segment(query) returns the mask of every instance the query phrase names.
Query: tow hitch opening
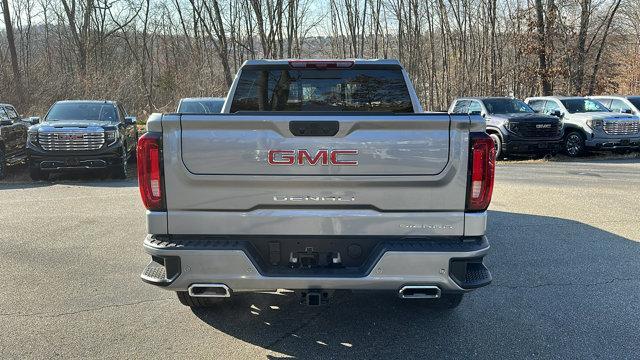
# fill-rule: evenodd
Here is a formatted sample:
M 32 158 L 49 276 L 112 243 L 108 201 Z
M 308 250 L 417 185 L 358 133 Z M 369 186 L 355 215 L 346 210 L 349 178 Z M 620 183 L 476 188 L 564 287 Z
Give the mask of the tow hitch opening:
M 330 298 L 334 292 L 330 291 L 310 290 L 308 291 L 304 291 L 300 293 L 301 296 L 300 303 L 306 305 L 311 306 L 315 306 L 324 305 L 328 304 Z

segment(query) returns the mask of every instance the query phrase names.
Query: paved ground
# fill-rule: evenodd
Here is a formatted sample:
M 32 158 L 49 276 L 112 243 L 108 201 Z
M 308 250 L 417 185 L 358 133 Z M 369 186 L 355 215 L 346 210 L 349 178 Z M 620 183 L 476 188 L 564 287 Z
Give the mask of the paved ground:
M 239 296 L 229 308 L 194 312 L 180 305 L 172 294 L 144 284 L 137 277 L 147 260 L 140 245 L 145 232 L 143 211 L 133 179 L 126 181 L 74 178 L 33 184 L 16 177 L 0 184 L 0 272 L 3 281 L 0 297 L 0 358 L 110 357 L 249 358 L 448 358 L 636 358 L 640 352 L 640 191 L 640 159 L 562 163 L 556 162 L 510 162 L 499 165 L 488 230 L 493 249 L 487 262 L 494 275 L 494 284 L 469 295 L 457 310 L 439 313 L 397 300 L 393 295 L 340 294 L 331 305 L 320 308 L 301 307 L 292 294 Z

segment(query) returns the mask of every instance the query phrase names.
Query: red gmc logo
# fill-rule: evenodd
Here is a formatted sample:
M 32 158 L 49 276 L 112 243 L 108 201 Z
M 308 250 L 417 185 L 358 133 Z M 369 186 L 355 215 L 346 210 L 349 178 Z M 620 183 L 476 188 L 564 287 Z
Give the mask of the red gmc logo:
M 271 165 L 280 165 L 291 166 L 295 164 L 300 165 L 309 165 L 313 166 L 318 165 L 355 166 L 359 165 L 357 160 L 348 159 L 348 156 L 358 155 L 358 150 L 332 150 L 322 149 L 313 154 L 311 154 L 308 150 L 300 149 L 298 150 L 269 150 L 268 155 L 268 163 Z

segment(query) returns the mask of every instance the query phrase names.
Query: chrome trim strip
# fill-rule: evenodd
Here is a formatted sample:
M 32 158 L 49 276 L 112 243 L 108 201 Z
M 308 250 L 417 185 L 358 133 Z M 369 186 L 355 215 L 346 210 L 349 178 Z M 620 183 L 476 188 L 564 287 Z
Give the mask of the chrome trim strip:
M 485 212 L 467 213 L 464 214 L 464 236 L 481 236 L 486 234 L 487 224 L 487 211 L 483 211 Z

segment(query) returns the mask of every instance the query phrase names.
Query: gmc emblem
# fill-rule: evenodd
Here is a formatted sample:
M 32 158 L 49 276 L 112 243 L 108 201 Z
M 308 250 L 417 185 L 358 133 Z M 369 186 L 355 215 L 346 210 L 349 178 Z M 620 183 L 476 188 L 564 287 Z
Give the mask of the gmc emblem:
M 551 124 L 537 124 L 536 127 L 538 129 L 544 129 L 551 128 Z
M 313 166 L 317 165 L 354 166 L 358 166 L 358 160 L 349 159 L 348 156 L 358 155 L 358 150 L 332 150 L 322 149 L 313 154 L 312 154 L 307 150 L 299 149 L 297 150 L 269 150 L 268 155 L 268 163 L 271 165 L 283 165 L 287 166 L 300 165 L 309 165 Z
M 84 139 L 84 135 L 82 134 L 56 134 L 56 138 L 59 140 L 80 140 Z

